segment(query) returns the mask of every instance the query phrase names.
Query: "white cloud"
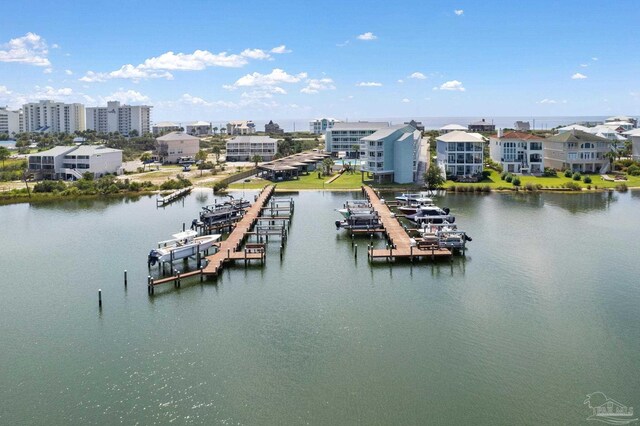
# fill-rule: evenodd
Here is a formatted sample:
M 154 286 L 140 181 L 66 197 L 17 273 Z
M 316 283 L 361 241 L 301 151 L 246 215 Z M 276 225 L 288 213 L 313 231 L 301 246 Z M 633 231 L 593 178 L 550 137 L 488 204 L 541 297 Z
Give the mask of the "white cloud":
M 267 74 L 263 74 L 256 72 L 246 75 L 238 79 L 233 85 L 236 87 L 256 87 L 271 86 L 283 83 L 297 83 L 306 78 L 308 74 L 303 72 L 295 75 L 288 74 L 288 73 L 281 69 L 273 69 L 271 73 Z
M 79 81 L 88 82 L 103 82 L 107 80 L 107 73 L 97 73 L 93 71 L 86 71 L 88 72 L 84 76 L 79 79 Z
M 464 11 L 465 10 L 460 9 L 456 9 L 455 11 L 454 9 L 454 14 L 458 16 L 459 16 L 463 15 Z
M 289 49 L 287 49 L 285 45 L 281 45 L 271 49 L 270 52 L 276 54 L 281 54 L 290 53 L 293 51 Z
M 330 78 L 325 77 L 320 79 L 308 79 L 306 82 L 307 86 L 300 90 L 301 93 L 311 94 L 315 94 L 320 91 L 329 90 L 335 90 L 334 81 Z
M 47 57 L 48 51 L 46 41 L 40 36 L 34 33 L 29 32 L 23 36 L 12 39 L 7 43 L 0 47 L 0 62 L 10 62 L 25 63 L 37 66 L 50 67 L 51 63 Z
M 272 56 L 260 49 L 244 49 L 246 50 L 242 51 L 240 55 L 242 56 L 250 59 L 261 60 L 271 59 L 271 57 Z
M 211 106 L 212 104 L 204 99 L 200 97 L 193 96 L 187 93 L 186 93 L 181 96 L 180 102 L 193 105 L 207 106 Z
M 400 102 L 405 103 L 410 103 L 410 99 L 406 98 L 405 98 Z
M 558 102 L 556 100 L 550 99 L 545 98 L 535 103 L 542 104 L 557 104 Z
M 52 44 L 51 48 L 55 49 L 59 49 L 60 47 L 57 43 L 53 43 L 55 44 Z
M 420 72 L 415 72 L 408 76 L 408 78 L 414 79 L 418 79 L 423 80 L 428 78 L 422 73 Z
M 583 74 L 579 73 L 576 73 L 571 76 L 571 79 L 587 79 L 587 76 Z
M 47 68 L 43 70 L 43 73 L 46 74 L 50 74 L 54 71 L 53 70 L 52 68 Z
M 72 71 L 68 69 L 66 71 L 65 69 L 65 74 L 68 75 L 73 75 L 73 71 Z
M 403 82 L 404 84 L 404 80 L 402 79 L 398 79 L 397 82 L 398 83 L 402 84 Z
M 0 85 L 0 96 L 7 96 L 12 94 L 12 93 L 6 86 Z
M 347 40 L 342 43 L 337 43 L 336 46 L 339 47 L 344 47 L 349 44 L 349 40 Z
M 451 80 L 453 81 L 448 81 L 439 86 L 439 88 L 434 88 L 435 90 L 458 91 L 464 92 L 466 90 L 464 87 L 462 82 L 455 80 Z
M 280 87 L 276 86 L 265 86 L 258 89 L 244 92 L 241 95 L 242 98 L 249 99 L 264 99 L 273 98 L 274 94 L 286 95 L 287 94 L 286 90 Z
M 361 87 L 381 87 L 382 85 L 382 83 L 378 82 L 360 82 L 356 84 L 356 86 Z
M 357 36 L 357 39 L 365 41 L 371 41 L 377 39 L 377 35 L 376 37 L 372 32 L 366 32 Z
M 592 57 L 592 59 L 591 57 L 592 61 L 597 61 L 600 59 L 596 57 Z
M 224 89 L 232 91 L 237 89 L 237 87 L 232 85 L 231 85 L 226 84 L 222 86 Z
M 580 68 L 581 67 L 585 68 L 588 67 L 588 64 L 580 64 Z
M 133 90 L 124 90 L 122 88 L 108 96 L 108 100 L 116 100 L 127 104 L 135 102 L 145 102 L 149 100 L 149 97 L 138 92 Z

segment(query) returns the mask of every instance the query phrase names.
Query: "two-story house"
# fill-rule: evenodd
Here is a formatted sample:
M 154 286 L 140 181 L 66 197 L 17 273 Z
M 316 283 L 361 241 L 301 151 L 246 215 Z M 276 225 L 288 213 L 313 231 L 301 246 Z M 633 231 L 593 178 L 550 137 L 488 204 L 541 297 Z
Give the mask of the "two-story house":
M 522 173 L 541 174 L 544 170 L 543 138 L 528 133 L 513 131 L 503 134 L 500 130 L 497 136 L 490 138 L 489 146 L 490 156 L 493 161 L 500 163 L 505 171 L 512 173 Z
M 608 171 L 610 162 L 606 154 L 612 150 L 612 141 L 608 139 L 592 134 L 578 130 L 567 131 L 547 138 L 543 141 L 544 149 L 544 166 L 560 170 L 568 169 L 575 172 L 590 173 L 604 173 Z

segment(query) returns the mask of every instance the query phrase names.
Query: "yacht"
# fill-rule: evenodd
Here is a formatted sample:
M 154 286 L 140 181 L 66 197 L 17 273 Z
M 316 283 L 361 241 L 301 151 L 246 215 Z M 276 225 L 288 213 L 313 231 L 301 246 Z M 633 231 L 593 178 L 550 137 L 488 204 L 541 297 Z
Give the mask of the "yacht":
M 148 261 L 149 265 L 154 265 L 158 262 L 172 261 L 197 255 L 198 252 L 203 252 L 212 247 L 215 242 L 220 239 L 221 235 L 217 234 L 198 237 L 198 233 L 193 230 L 187 230 L 172 235 L 173 238 L 169 240 L 158 242 L 158 248 L 151 250 L 148 256 Z
M 436 245 L 441 248 L 460 249 L 465 248 L 467 242 L 473 239 L 467 235 L 465 231 L 458 230 L 457 225 L 449 223 L 438 224 L 428 223 L 421 228 L 420 233 L 424 242 Z
M 447 207 L 443 208 L 433 205 L 426 206 L 422 206 L 418 207 L 416 213 L 411 215 L 406 216 L 407 219 L 418 224 L 432 223 L 433 224 L 451 224 L 455 222 L 455 217 L 449 213 L 450 211 Z

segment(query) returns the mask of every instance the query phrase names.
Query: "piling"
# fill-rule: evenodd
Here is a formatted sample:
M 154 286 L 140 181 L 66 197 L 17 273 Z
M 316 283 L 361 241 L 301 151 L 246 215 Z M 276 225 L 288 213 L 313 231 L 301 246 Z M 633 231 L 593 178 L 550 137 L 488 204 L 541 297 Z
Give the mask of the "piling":
M 98 292 L 98 297 L 99 307 L 102 307 L 102 298 L 101 289 L 99 289 Z
M 359 245 L 355 244 L 354 249 L 355 249 L 354 254 L 354 255 L 357 260 L 357 250 L 358 246 Z
M 124 270 L 124 286 L 127 287 L 128 280 L 127 277 L 127 270 Z

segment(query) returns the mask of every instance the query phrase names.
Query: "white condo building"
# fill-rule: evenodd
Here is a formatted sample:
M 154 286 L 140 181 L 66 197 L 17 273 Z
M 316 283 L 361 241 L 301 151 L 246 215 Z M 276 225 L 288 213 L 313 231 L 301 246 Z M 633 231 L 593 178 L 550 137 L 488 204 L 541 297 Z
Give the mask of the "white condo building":
M 375 182 L 382 183 L 412 183 L 418 180 L 417 171 L 423 133 L 411 125 L 403 124 L 380 129 L 369 135 L 361 138 L 361 148 L 362 171 L 372 174 Z
M 277 151 L 277 140 L 267 136 L 238 136 L 231 139 L 226 142 L 226 161 L 252 161 L 252 157 L 256 155 L 260 156 L 262 161 L 270 161 L 274 159 Z
M 181 132 L 183 129 L 179 123 L 166 121 L 155 123 L 152 127 L 152 131 L 153 135 L 165 134 L 173 132 Z
M 5 134 L 12 135 L 23 132 L 24 130 L 24 118 L 22 110 L 14 111 L 9 110 L 5 107 L 0 107 L 0 132 Z
M 332 118 L 322 118 L 320 119 L 316 119 L 310 122 L 310 132 L 316 134 L 321 134 L 325 133 L 329 129 L 333 128 L 336 123 L 340 123 L 340 120 Z
M 211 134 L 212 126 L 210 122 L 200 121 L 191 122 L 186 124 L 186 133 L 195 136 L 202 136 Z
M 325 151 L 334 154 L 343 153 L 351 158 L 360 158 L 360 151 L 361 139 L 372 134 L 381 129 L 390 127 L 389 122 L 336 122 L 333 127 L 326 130 L 325 139 Z
M 503 134 L 499 131 L 497 137 L 491 137 L 489 144 L 490 156 L 493 161 L 500 163 L 505 171 L 512 173 L 524 173 L 539 174 L 544 171 L 544 165 L 543 138 L 528 133 L 513 131 Z
M 85 172 L 92 172 L 96 178 L 108 173 L 122 174 L 122 151 L 101 146 L 89 145 L 79 146 L 58 146 L 46 151 L 28 155 L 28 170 L 40 179 L 55 180 L 61 179 L 66 180 L 80 180 Z
M 255 124 L 252 120 L 248 120 L 246 121 L 231 121 L 226 124 L 227 134 L 232 135 L 248 135 L 256 133 Z
M 68 104 L 49 100 L 42 100 L 37 103 L 29 103 L 23 105 L 24 122 L 24 130 L 27 132 L 35 132 L 72 133 L 76 131 L 83 131 L 86 129 L 85 122 L 85 108 L 83 104 L 77 103 Z
M 452 177 L 472 177 L 477 176 L 483 171 L 483 153 L 484 141 L 480 136 L 466 132 L 460 131 L 452 131 L 436 138 L 437 159 L 438 167 L 446 174 L 447 178 Z
M 109 133 L 118 132 L 123 135 L 128 136 L 134 129 L 139 136 L 150 132 L 150 118 L 151 106 L 143 105 L 138 106 L 122 105 L 117 101 L 109 101 L 106 107 L 91 107 L 86 109 L 87 117 L 86 123 L 89 130 L 94 130 L 99 133 Z

